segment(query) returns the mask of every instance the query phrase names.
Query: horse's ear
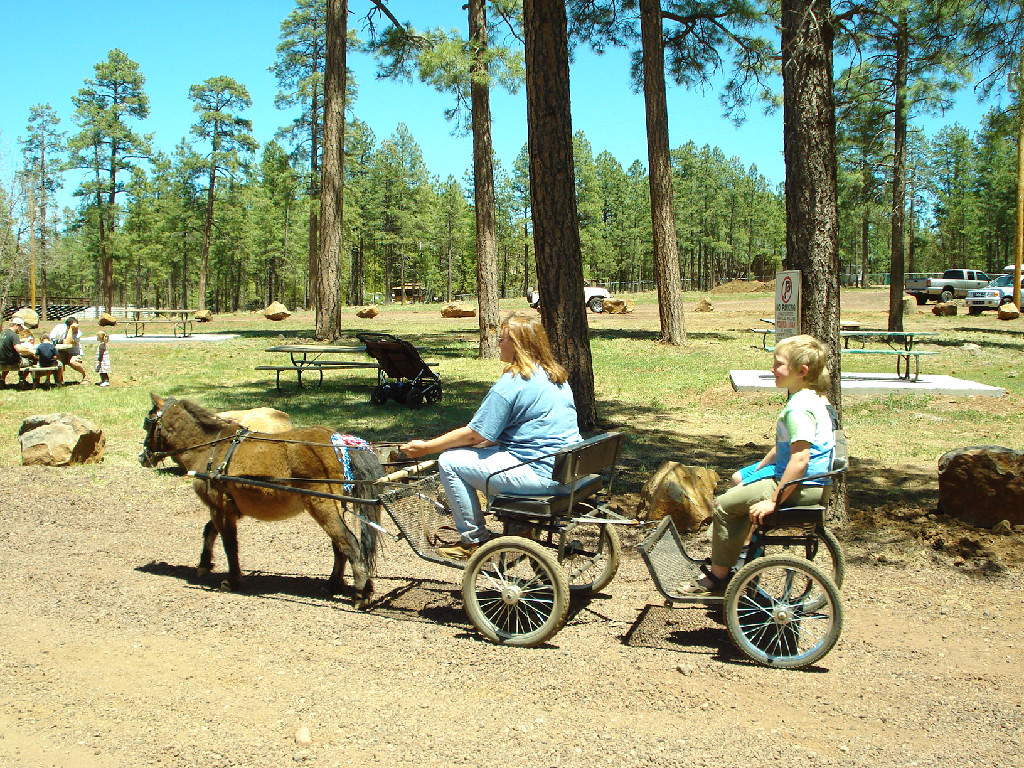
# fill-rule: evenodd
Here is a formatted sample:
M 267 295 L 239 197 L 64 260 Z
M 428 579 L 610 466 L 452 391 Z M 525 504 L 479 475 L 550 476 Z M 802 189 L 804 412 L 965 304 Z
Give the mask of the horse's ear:
M 162 398 L 154 393 L 151 393 L 151 398 L 154 405 L 158 410 L 163 408 L 164 403 L 166 399 Z

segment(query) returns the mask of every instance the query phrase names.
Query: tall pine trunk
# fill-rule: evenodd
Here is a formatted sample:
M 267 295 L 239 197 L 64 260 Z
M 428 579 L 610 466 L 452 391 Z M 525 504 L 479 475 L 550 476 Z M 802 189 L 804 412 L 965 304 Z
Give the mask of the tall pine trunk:
M 829 347 L 828 370 L 832 378 L 828 398 L 841 416 L 841 346 L 839 336 L 840 313 L 837 182 L 833 69 L 833 35 L 830 0 L 782 0 L 782 54 L 784 121 L 784 146 L 786 173 L 786 268 L 802 270 L 802 331 L 818 338 Z M 833 495 L 832 514 L 841 521 L 846 519 L 845 483 L 839 482 Z
M 316 336 L 320 339 L 336 339 L 340 334 L 340 273 L 343 227 L 344 159 L 344 115 L 346 82 L 347 24 L 348 0 L 327 0 L 326 25 L 326 56 L 324 86 L 324 122 L 323 165 L 320 219 L 321 241 L 317 256 L 313 291 L 316 317 Z
M 555 356 L 567 368 L 576 403 L 580 430 L 590 430 L 596 422 L 596 411 L 593 369 L 584 296 L 578 213 L 576 204 L 570 102 L 566 8 L 563 0 L 524 0 L 527 108 L 530 184 L 535 254 L 542 321 L 552 344 Z
M 212 226 L 214 215 L 214 211 L 216 176 L 216 159 L 218 147 L 215 139 L 210 168 L 204 227 L 201 251 L 197 293 L 197 310 L 203 310 L 207 309 L 206 298 L 208 282 L 209 254 L 212 235 Z M 216 134 L 217 127 L 215 123 L 214 129 Z
M 471 78 L 471 93 L 477 264 L 477 293 L 479 305 L 479 357 L 485 359 L 498 357 L 499 301 L 497 287 L 496 221 L 493 172 L 491 126 L 487 56 L 487 35 L 486 0 L 469 0 L 469 33 L 472 56 L 470 68 Z
M 650 172 L 650 190 L 655 276 L 658 293 L 661 330 L 660 342 L 677 345 L 686 343 L 685 321 L 683 312 L 680 271 L 674 214 L 669 143 L 661 9 L 660 0 L 641 0 L 640 4 L 648 149 Z
M 906 191 L 907 87 L 909 48 L 906 12 L 901 11 L 896 31 L 895 76 L 893 182 L 892 187 L 890 277 L 888 329 L 892 331 L 903 331 L 902 299 L 905 285 L 905 213 Z

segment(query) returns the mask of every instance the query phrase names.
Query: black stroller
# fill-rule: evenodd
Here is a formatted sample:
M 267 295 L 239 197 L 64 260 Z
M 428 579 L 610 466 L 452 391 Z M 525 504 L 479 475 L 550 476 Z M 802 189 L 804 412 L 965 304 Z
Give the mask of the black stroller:
M 383 405 L 390 399 L 406 404 L 410 409 L 420 409 L 425 403 L 432 404 L 440 402 L 442 395 L 442 388 L 439 376 L 429 368 L 432 364 L 423 362 L 417 349 L 409 342 L 389 334 L 381 333 L 358 333 L 357 337 L 365 346 L 367 351 L 379 364 L 377 385 L 371 395 L 371 402 L 376 405 Z

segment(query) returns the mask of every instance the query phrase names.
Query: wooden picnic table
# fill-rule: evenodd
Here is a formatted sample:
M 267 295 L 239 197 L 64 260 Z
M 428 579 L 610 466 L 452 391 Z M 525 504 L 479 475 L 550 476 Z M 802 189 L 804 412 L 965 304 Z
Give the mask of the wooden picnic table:
M 282 371 L 292 371 L 296 373 L 299 388 L 303 387 L 303 372 L 317 371 L 319 377 L 317 385 L 322 385 L 324 370 L 351 369 L 372 369 L 379 372 L 379 365 L 376 361 L 352 360 L 352 356 L 366 353 L 366 346 L 314 345 L 278 345 L 266 349 L 267 352 L 289 354 L 289 364 L 256 366 L 254 370 L 273 370 L 276 374 L 276 388 L 281 389 L 280 379 Z
M 177 337 L 179 328 L 183 338 L 191 335 L 194 323 L 193 317 L 198 310 L 182 309 L 131 309 L 126 311 L 126 335 L 130 335 L 127 330 L 128 325 L 134 326 L 132 336 L 139 337 L 144 335 L 146 325 L 171 324 L 173 336 Z

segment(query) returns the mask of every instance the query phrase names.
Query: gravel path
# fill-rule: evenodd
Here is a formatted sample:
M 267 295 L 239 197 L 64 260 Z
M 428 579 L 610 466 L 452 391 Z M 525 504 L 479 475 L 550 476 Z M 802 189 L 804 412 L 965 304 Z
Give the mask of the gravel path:
M 574 607 L 568 624 L 546 647 L 506 649 L 479 640 L 465 618 L 457 589 L 459 572 L 418 560 L 403 543 L 388 543 L 379 568 L 379 603 L 367 613 L 321 591 L 331 560 L 328 538 L 306 517 L 280 523 L 242 522 L 239 547 L 249 589 L 244 595 L 217 591 L 221 570 L 206 584 L 194 580 L 203 518 L 187 480 L 134 467 L 105 465 L 65 470 L 14 467 L 3 474 L 3 616 L 0 649 L 0 766 L 90 768 L 130 766 L 436 766 L 571 767 L 768 765 L 879 766 L 1024 766 L 1021 652 L 1024 581 L 1019 573 L 974 577 L 919 551 L 906 553 L 895 566 L 852 548 L 844 599 L 846 626 L 837 648 L 810 671 L 783 671 L 752 666 L 732 651 L 725 628 L 704 609 L 665 609 L 638 556 L 631 549 L 607 594 Z

